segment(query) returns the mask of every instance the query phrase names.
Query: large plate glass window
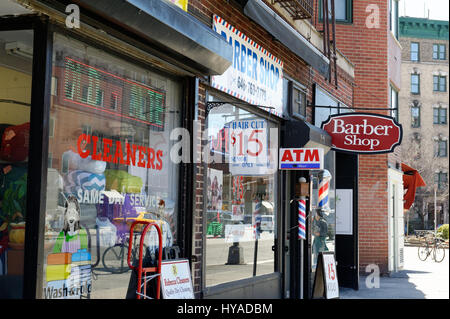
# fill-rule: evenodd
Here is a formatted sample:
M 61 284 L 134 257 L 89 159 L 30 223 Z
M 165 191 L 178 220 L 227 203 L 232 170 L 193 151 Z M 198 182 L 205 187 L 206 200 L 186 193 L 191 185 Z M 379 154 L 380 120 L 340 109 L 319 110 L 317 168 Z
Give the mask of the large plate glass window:
M 0 31 L 0 153 L 0 299 L 23 297 L 24 255 L 25 231 L 27 215 L 26 209 L 29 141 L 33 50 L 33 30 L 22 30 L 18 31 Z
M 54 40 L 52 73 L 53 81 L 50 116 L 52 123 L 52 133 L 49 139 L 49 152 L 51 156 L 48 167 L 42 298 L 126 298 L 131 273 L 126 261 L 130 224 L 136 220 L 157 221 L 163 230 L 163 246 L 169 246 L 177 244 L 177 214 L 178 166 L 170 161 L 170 131 L 180 125 L 181 86 L 175 80 L 67 37 L 56 33 Z M 148 233 L 145 242 L 151 252 L 155 253 L 155 230 Z M 134 240 L 140 236 L 138 227 Z
M 273 248 L 277 235 L 278 199 L 277 188 L 277 126 L 266 119 L 231 104 L 226 104 L 210 110 L 207 120 L 208 152 L 205 194 L 206 201 L 205 224 L 206 248 L 205 265 L 206 286 L 210 286 L 274 272 L 275 258 Z M 260 154 L 258 164 L 250 159 L 256 153 Z

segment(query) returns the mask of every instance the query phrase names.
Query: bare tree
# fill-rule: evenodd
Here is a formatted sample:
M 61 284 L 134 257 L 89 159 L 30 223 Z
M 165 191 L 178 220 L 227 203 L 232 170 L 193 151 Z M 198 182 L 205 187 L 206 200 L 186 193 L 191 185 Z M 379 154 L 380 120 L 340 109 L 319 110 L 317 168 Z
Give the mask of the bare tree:
M 425 227 L 425 216 L 429 214 L 428 209 L 433 202 L 436 172 L 443 169 L 436 156 L 436 150 L 430 151 L 430 148 L 422 147 L 420 136 L 416 133 L 414 133 L 405 138 L 401 148 L 401 154 L 402 162 L 417 170 L 424 180 L 427 186 L 417 188 L 416 193 L 415 200 L 413 205 L 408 212 L 409 216 L 413 215 L 417 213 L 421 219 L 423 227 Z M 447 185 L 442 185 L 437 191 L 437 197 L 439 201 L 448 201 L 449 197 L 449 193 L 448 182 Z

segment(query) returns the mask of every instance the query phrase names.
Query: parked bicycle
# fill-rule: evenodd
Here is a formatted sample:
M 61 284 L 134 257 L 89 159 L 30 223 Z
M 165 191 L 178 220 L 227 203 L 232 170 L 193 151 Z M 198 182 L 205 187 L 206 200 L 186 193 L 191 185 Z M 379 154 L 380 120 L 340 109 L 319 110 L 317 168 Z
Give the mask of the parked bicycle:
M 442 262 L 445 257 L 445 251 L 442 238 L 434 237 L 433 236 L 432 240 L 426 240 L 425 242 L 425 246 L 420 246 L 418 249 L 418 256 L 420 260 L 425 261 L 431 254 L 431 258 L 436 262 Z
M 130 270 L 130 269 L 127 263 L 127 258 L 129 242 L 129 234 L 124 233 L 120 235 L 120 236 L 117 244 L 106 249 L 102 257 L 102 263 L 105 269 L 110 272 L 116 274 L 124 273 Z M 139 250 L 139 242 L 138 238 L 140 234 L 138 233 L 134 233 L 133 245 L 131 253 L 132 260 L 136 260 L 138 258 Z M 144 243 L 144 253 L 147 248 Z

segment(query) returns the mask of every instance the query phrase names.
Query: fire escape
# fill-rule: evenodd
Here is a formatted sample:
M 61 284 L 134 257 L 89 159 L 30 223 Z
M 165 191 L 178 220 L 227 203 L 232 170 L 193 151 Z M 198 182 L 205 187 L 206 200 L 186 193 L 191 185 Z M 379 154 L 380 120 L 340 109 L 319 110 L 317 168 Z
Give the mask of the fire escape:
M 335 0 L 329 0 L 325 1 L 321 0 L 316 0 L 320 3 L 322 22 L 323 27 L 321 31 L 323 35 L 323 54 L 328 58 L 331 63 L 330 64 L 328 80 L 331 84 L 332 80 L 332 73 L 334 73 L 334 84 L 336 88 L 338 87 L 337 70 L 336 40 L 335 33 Z M 288 12 L 292 19 L 296 20 L 301 19 L 312 19 L 314 12 L 314 0 L 272 0 L 272 4 L 278 3 L 282 8 Z M 317 14 L 319 14 L 319 10 L 317 10 Z

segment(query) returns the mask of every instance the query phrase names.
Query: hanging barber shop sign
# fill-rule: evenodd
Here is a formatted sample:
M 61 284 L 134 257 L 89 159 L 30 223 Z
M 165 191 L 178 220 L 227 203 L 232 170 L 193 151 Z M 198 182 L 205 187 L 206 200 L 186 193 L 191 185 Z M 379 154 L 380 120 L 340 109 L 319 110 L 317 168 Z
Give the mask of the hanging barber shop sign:
M 211 77 L 211 85 L 215 88 L 254 105 L 271 107 L 270 112 L 281 117 L 283 106 L 282 102 L 283 96 L 283 65 L 282 61 L 246 35 L 217 15 L 213 15 L 213 29 L 225 39 L 229 43 L 233 46 L 233 64 L 221 75 Z
M 389 153 L 394 151 L 395 147 L 401 144 L 402 136 L 402 128 L 401 124 L 397 123 L 394 118 L 382 115 L 367 113 L 347 113 L 343 114 L 332 115 L 324 122 L 322 122 L 322 129 L 326 131 L 332 138 L 332 149 L 338 151 L 362 154 L 370 154 Z

